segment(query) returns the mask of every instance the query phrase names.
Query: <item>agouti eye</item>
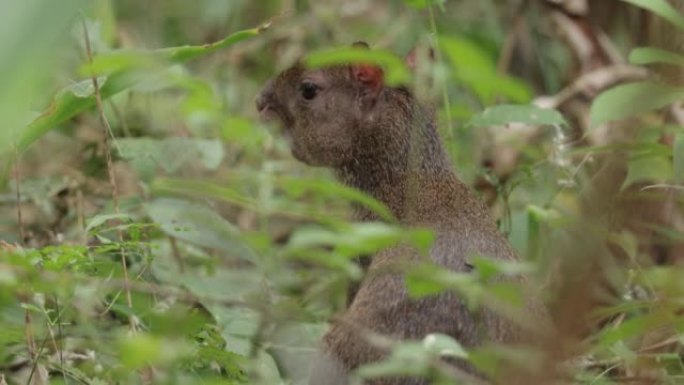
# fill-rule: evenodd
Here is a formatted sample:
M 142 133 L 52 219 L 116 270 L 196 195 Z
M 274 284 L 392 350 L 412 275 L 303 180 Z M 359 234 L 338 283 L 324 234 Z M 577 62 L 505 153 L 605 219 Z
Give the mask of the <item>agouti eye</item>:
M 303 82 L 300 87 L 300 91 L 304 99 L 309 100 L 311 100 L 316 97 L 317 94 L 319 90 L 318 86 L 312 83 L 308 82 Z

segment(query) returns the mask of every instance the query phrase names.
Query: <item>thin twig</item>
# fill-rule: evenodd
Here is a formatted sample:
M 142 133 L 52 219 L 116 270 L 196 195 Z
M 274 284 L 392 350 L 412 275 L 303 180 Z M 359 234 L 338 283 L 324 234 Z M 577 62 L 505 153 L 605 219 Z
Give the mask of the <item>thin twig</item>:
M 21 189 L 20 184 L 21 180 L 19 166 L 19 154 L 17 145 L 15 143 L 14 149 L 14 153 L 15 161 L 14 159 L 16 194 L 16 198 L 17 220 L 18 228 L 20 239 L 19 245 L 24 246 L 27 239 L 25 230 L 23 222 L 22 210 L 21 205 Z
M 44 367 L 39 367 L 38 360 L 38 356 L 42 354 L 46 346 L 49 339 L 45 338 L 42 343 L 39 351 L 33 361 L 32 367 L 26 384 L 41 383 L 46 382 L 46 378 L 43 378 L 44 375 L 47 375 L 47 372 Z M 33 381 L 33 377 L 36 373 L 38 371 L 39 381 Z
M 451 105 L 447 87 L 442 87 L 442 95 L 445 111 L 446 116 L 447 132 L 447 139 L 454 139 L 453 124 L 453 120 L 452 118 Z M 441 50 L 439 44 L 439 39 L 437 25 L 432 4 L 428 5 L 428 9 L 430 25 L 434 38 L 435 55 L 437 62 L 441 62 Z
M 62 313 L 59 301 L 59 297 L 55 294 L 54 296 L 55 306 L 57 317 L 56 321 L 57 325 L 58 338 L 55 339 L 54 336 L 52 336 L 54 344 L 59 356 L 60 371 L 61 371 L 63 378 L 65 384 L 69 384 L 68 378 L 66 374 L 64 357 L 63 354 L 63 347 L 62 338 L 64 334 L 62 323 Z M 59 345 L 56 341 L 60 341 Z M 50 328 L 51 334 L 52 335 L 52 331 Z
M 88 244 L 88 233 L 86 229 L 85 217 L 84 210 L 84 201 L 83 190 L 79 187 L 76 192 L 76 214 L 77 218 L 78 226 L 81 236 L 81 242 L 84 246 Z
M 513 25 L 512 32 L 508 34 L 503 46 L 497 65 L 497 70 L 499 74 L 506 74 L 513 56 L 516 41 L 524 24 L 525 11 L 528 5 L 528 0 L 521 0 L 519 4 L 515 8 L 513 15 L 514 20 Z
M 27 342 L 27 348 L 29 356 L 32 360 L 36 360 L 36 351 L 35 340 L 33 335 L 32 326 L 32 319 L 30 310 L 27 306 L 25 309 L 24 322 L 25 337 Z
M 105 115 L 100 89 L 96 75 L 92 73 L 91 78 L 95 96 L 97 109 L 99 113 L 99 117 L 103 128 L 103 137 L 105 154 L 110 185 L 112 190 L 112 198 L 115 214 L 118 216 L 120 212 L 118 196 L 118 187 L 114 170 L 111 149 L 110 136 L 113 132 L 109 123 Z M 126 257 L 126 250 L 122 245 L 121 250 L 121 262 L 124 278 L 124 290 L 128 307 L 132 309 L 132 302 Z M 81 17 L 81 21 L 84 34 L 85 45 L 88 62 L 92 64 L 93 58 L 92 49 L 85 19 L 85 17 Z M 123 232 L 119 227 L 117 230 L 119 242 L 123 244 Z M 136 329 L 136 324 L 132 316 L 129 320 L 132 331 Z

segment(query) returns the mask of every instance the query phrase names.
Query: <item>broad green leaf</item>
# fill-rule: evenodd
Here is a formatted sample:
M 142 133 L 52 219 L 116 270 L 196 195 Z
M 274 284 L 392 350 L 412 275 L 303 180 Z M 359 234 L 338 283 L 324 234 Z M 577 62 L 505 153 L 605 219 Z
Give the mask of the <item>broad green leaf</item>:
M 635 156 L 630 159 L 628 165 L 628 174 L 621 188 L 625 188 L 636 182 L 646 182 L 657 183 L 671 180 L 673 176 L 672 161 L 667 156 Z
M 684 66 L 684 55 L 675 52 L 653 47 L 639 47 L 634 49 L 630 52 L 629 59 L 630 63 L 637 65 L 645 65 L 662 63 L 680 66 Z
M 207 206 L 201 204 L 178 199 L 163 198 L 152 201 L 146 205 L 147 213 L 161 228 L 167 234 L 198 246 L 222 250 L 232 256 L 241 258 L 250 261 L 255 261 L 256 257 L 254 253 L 241 238 L 238 229 Z
M 650 11 L 668 21 L 680 29 L 684 30 L 684 18 L 667 0 L 621 0 Z
M 636 277 L 636 283 L 650 287 L 657 292 L 658 292 L 676 297 L 680 297 L 684 291 L 684 280 L 682 280 L 682 275 L 684 271 L 681 267 L 675 268 L 664 266 L 649 268 L 641 275 Z M 680 331 L 684 331 L 684 320 L 680 319 L 678 327 Z
M 125 71 L 140 64 L 160 61 L 170 64 L 178 64 L 217 51 L 254 36 L 260 33 L 261 29 L 256 28 L 237 32 L 215 43 L 198 46 L 186 46 L 166 48 L 153 51 L 139 52 L 143 59 L 133 59 L 131 51 L 106 53 L 95 57 L 90 73 L 101 75 L 98 71 L 108 73 L 107 81 L 101 85 L 100 92 L 103 100 L 131 87 L 149 76 L 149 72 L 139 71 Z M 57 94 L 50 105 L 40 116 L 19 132 L 18 151 L 22 152 L 35 141 L 47 132 L 81 112 L 93 107 L 95 103 L 95 96 L 91 94 L 86 95 L 82 92 L 74 93 L 71 86 L 66 88 Z
M 532 93 L 525 83 L 518 79 L 508 76 L 499 74 L 496 68 L 495 61 L 483 48 L 468 40 L 457 37 L 452 36 L 440 38 L 440 45 L 452 65 L 456 78 L 475 93 L 484 105 L 492 104 L 497 96 L 501 96 L 513 102 L 520 103 L 525 103 L 530 100 Z
M 417 376 L 428 375 L 431 364 L 438 358 L 448 357 L 451 358 L 468 359 L 468 354 L 461 344 L 449 336 L 442 334 L 429 334 L 420 342 L 407 341 L 397 343 L 393 348 L 389 356 L 386 360 L 376 363 L 363 366 L 357 372 L 362 378 L 372 378 L 394 376 Z
M 608 348 L 619 342 L 625 341 L 648 332 L 656 330 L 661 327 L 672 326 L 672 319 L 669 319 L 662 314 L 650 314 L 640 315 L 626 320 L 613 327 L 604 329 L 600 334 L 597 348 Z
M 433 4 L 439 5 L 440 9 L 444 10 L 444 6 L 446 2 L 446 0 L 404 0 L 404 2 L 408 4 L 410 6 L 420 10 L 424 9 Z
M 52 176 L 33 178 L 26 178 L 21 181 L 20 188 L 24 199 L 31 200 L 39 204 L 43 204 L 54 197 L 54 195 L 65 189 L 69 188 L 69 183 L 63 177 L 55 175 L 56 176 Z M 16 184 L 13 184 L 12 194 L 16 194 Z
M 623 119 L 666 106 L 672 103 L 684 99 L 684 87 L 671 86 L 663 84 L 646 81 L 620 85 L 612 88 L 600 94 L 596 99 L 592 105 L 590 114 L 592 127 L 611 121 Z
M 123 365 L 129 369 L 139 369 L 154 364 L 161 364 L 170 363 L 184 356 L 192 355 L 192 350 L 189 344 L 185 343 L 181 340 L 173 341 L 152 336 L 148 334 L 136 333 L 122 338 L 119 342 L 119 356 Z
M 242 301 L 246 300 L 249 295 L 262 289 L 262 285 L 264 281 L 265 277 L 255 269 L 249 268 L 242 268 L 228 271 L 224 270 L 220 270 L 213 274 L 208 275 L 200 274 L 186 274 L 176 277 L 188 290 L 199 298 L 207 299 L 207 303 L 217 300 L 227 300 Z
M 532 105 L 497 105 L 486 109 L 481 113 L 472 118 L 467 124 L 474 127 L 497 126 L 512 123 L 519 123 L 535 125 L 565 125 L 566 121 L 558 111 L 551 109 L 545 109 Z
M 154 182 L 152 187 L 159 192 L 163 191 L 193 195 L 207 196 L 226 201 L 260 212 L 277 212 L 297 216 L 315 217 L 328 220 L 333 219 L 329 214 L 314 212 L 304 205 L 297 205 L 292 199 L 272 200 L 267 208 L 252 195 L 248 195 L 240 188 L 246 183 L 263 183 L 263 176 L 273 177 L 262 173 L 249 172 L 244 174 L 238 173 L 232 176 L 232 184 L 228 187 L 223 187 L 212 183 L 186 180 L 159 179 Z M 309 179 L 286 177 L 274 177 L 273 182 L 291 198 L 297 198 L 306 193 L 312 193 L 320 197 L 326 197 L 356 203 L 368 208 L 378 215 L 381 219 L 391 222 L 396 221 L 390 211 L 381 203 L 363 192 L 346 186 L 336 182 L 319 179 Z
M 91 79 L 87 79 L 68 86 L 64 90 L 72 93 L 79 98 L 83 98 L 91 96 L 95 94 L 95 88 L 93 83 Z M 98 76 L 97 80 L 99 87 L 103 87 L 106 85 L 107 77 L 105 76 Z
M 206 305 L 209 310 L 216 320 L 216 322 L 226 342 L 226 350 L 242 356 L 249 356 L 252 346 L 252 342 L 254 335 L 259 331 L 259 313 L 253 310 L 245 308 L 227 307 L 215 303 L 211 303 Z
M 418 9 L 423 9 L 427 7 L 430 3 L 429 0 L 404 0 L 404 2 L 410 6 L 411 6 Z
M 411 75 L 404 63 L 399 57 L 388 51 L 382 50 L 371 50 L 352 47 L 343 47 L 341 48 L 329 49 L 311 53 L 305 57 L 305 61 L 306 65 L 313 68 L 317 68 L 334 65 L 352 63 L 356 63 L 373 64 L 381 67 L 384 71 L 385 80 L 388 85 L 394 85 L 408 83 L 411 78 Z
M 0 24 L 2 31 L 0 38 L 0 109 L 3 125 L 0 129 L 0 156 L 7 155 L 8 151 L 13 152 L 14 145 L 19 141 L 21 133 L 19 129 L 35 118 L 29 108 L 36 100 L 36 96 L 50 91 L 46 90 L 50 74 L 60 71 L 60 60 L 54 60 L 56 54 L 69 44 L 69 27 L 78 16 L 79 9 L 85 9 L 89 2 L 81 0 L 66 0 L 57 2 L 49 0 L 23 0 L 21 1 L 0 1 Z
M 468 358 L 468 354 L 459 342 L 447 335 L 436 333 L 434 334 L 430 334 L 425 337 L 422 342 L 426 350 L 437 356 L 445 357 Z
M 258 202 L 253 196 L 249 196 L 235 188 L 231 187 L 224 187 L 208 182 L 187 180 L 171 179 L 161 178 L 163 179 L 156 179 L 151 186 L 153 191 L 157 193 L 165 193 L 186 194 L 192 196 L 200 196 L 209 197 L 222 200 L 234 204 L 252 209 L 259 210 Z
M 118 148 L 121 156 L 131 162 L 141 174 L 149 173 L 147 180 L 153 176 L 157 166 L 161 167 L 166 173 L 174 173 L 186 164 L 199 160 L 207 170 L 214 170 L 219 166 L 224 157 L 224 150 L 221 141 L 193 138 L 172 137 L 159 140 L 148 138 L 125 138 L 117 140 Z
M 534 266 L 524 262 L 500 260 L 482 256 L 477 256 L 471 259 L 471 263 L 482 278 L 483 280 L 487 280 L 493 277 L 502 275 L 511 277 L 534 273 Z
M 395 346 L 387 359 L 380 362 L 362 366 L 357 372 L 362 378 L 373 378 L 393 376 L 418 376 L 427 374 L 432 356 L 421 343 L 415 342 L 401 342 Z
M 372 254 L 383 249 L 407 240 L 424 252 L 428 249 L 432 242 L 432 234 L 425 230 L 405 230 L 398 227 L 379 222 L 363 222 L 349 225 L 339 229 L 337 231 L 318 228 L 300 230 L 293 234 L 287 247 L 292 251 L 304 248 L 323 246 L 334 246 L 337 252 L 347 257 L 355 257 L 359 255 Z
M 679 133 L 675 135 L 673 151 L 673 170 L 674 182 L 679 183 L 684 183 L 684 133 Z
M 94 229 L 102 225 L 111 220 L 130 220 L 131 216 L 127 214 L 121 213 L 123 214 L 103 214 L 97 215 L 88 220 L 85 231 L 89 233 Z
M 308 179 L 283 177 L 276 180 L 277 184 L 287 192 L 293 194 L 307 192 L 312 192 L 319 195 L 341 198 L 356 203 L 360 204 L 368 208 L 378 215 L 384 220 L 395 222 L 393 215 L 385 205 L 372 197 L 358 190 L 349 187 L 337 182 L 319 179 Z
M 269 351 L 275 358 L 284 373 L 288 373 L 288 379 L 291 380 L 293 385 L 298 383 L 305 384 L 309 377 L 309 373 L 310 363 L 315 354 L 320 354 L 317 348 L 319 346 L 322 335 L 327 331 L 328 327 L 327 323 L 306 323 L 301 321 L 296 323 L 281 323 L 272 335 L 270 341 L 272 345 Z
M 236 32 L 221 40 L 208 44 L 193 46 L 189 45 L 174 47 L 168 47 L 150 51 L 140 50 L 116 50 L 99 54 L 93 58 L 93 62 L 84 66 L 82 71 L 84 75 L 91 76 L 94 74 L 108 74 L 133 68 L 144 67 L 158 63 L 183 63 L 196 58 L 210 54 L 219 50 L 227 48 L 237 43 L 257 35 L 265 29 L 261 27 Z
M 221 125 L 220 132 L 222 140 L 233 145 L 237 144 L 248 150 L 250 150 L 256 153 L 260 152 L 263 147 L 263 143 L 268 140 L 268 135 L 265 130 L 255 129 L 253 121 L 246 118 L 234 117 L 224 119 Z
M 455 290 L 473 304 L 477 301 L 478 296 L 482 294 L 482 287 L 477 278 L 474 274 L 455 272 L 444 269 L 434 265 L 427 264 L 425 265 L 415 266 L 405 272 L 405 282 L 410 295 L 416 298 L 424 297 L 437 294 L 447 290 Z

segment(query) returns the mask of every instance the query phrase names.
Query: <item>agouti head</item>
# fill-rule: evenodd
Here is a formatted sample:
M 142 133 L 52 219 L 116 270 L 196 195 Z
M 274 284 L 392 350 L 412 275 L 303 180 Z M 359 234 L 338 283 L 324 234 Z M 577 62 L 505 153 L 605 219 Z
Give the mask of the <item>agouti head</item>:
M 385 84 L 382 69 L 374 65 L 362 64 L 337 65 L 318 69 L 309 69 L 298 63 L 268 82 L 257 98 L 256 106 L 264 120 L 279 120 L 286 136 L 290 139 L 292 152 L 297 159 L 313 166 L 325 166 L 340 169 L 360 159 L 366 159 L 375 152 L 407 151 L 408 139 L 408 129 L 415 116 L 415 103 L 411 94 L 404 87 L 390 87 Z M 409 54 L 406 63 L 410 66 L 416 62 L 414 54 Z M 355 47 L 367 48 L 366 43 L 355 43 Z

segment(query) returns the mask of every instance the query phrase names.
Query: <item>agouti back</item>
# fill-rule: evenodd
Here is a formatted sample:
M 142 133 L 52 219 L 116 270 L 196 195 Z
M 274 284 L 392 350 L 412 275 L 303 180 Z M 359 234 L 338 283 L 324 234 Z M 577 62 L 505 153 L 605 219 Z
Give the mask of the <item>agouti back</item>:
M 440 141 L 432 111 L 422 106 L 406 88 L 385 86 L 382 69 L 364 64 L 339 65 L 320 69 L 309 69 L 298 63 L 269 82 L 257 98 L 256 107 L 265 120 L 279 120 L 286 136 L 290 136 L 292 153 L 299 160 L 313 166 L 325 166 L 333 169 L 342 182 L 365 192 L 387 205 L 402 225 L 429 227 L 436 233 L 436 240 L 430 252 L 432 262 L 452 271 L 465 272 L 470 270 L 468 258 L 478 255 L 509 261 L 518 259 L 507 240 L 498 230 L 486 207 L 456 175 Z M 397 339 L 421 339 L 432 332 L 451 335 L 466 347 L 480 346 L 490 342 L 509 342 L 517 339 L 516 330 L 508 321 L 488 310 L 472 314 L 456 294 L 449 292 L 416 300 L 409 298 L 402 275 L 394 268 L 397 263 L 419 263 L 425 259 L 409 247 L 395 246 L 373 256 L 366 277 L 340 322 L 335 322 L 323 339 L 322 353 L 315 356 L 310 381 L 310 385 L 347 384 L 350 371 L 364 364 L 381 360 L 387 353 L 366 342 L 357 329 L 362 328 Z M 422 378 L 380 378 L 374 384 L 426 384 Z M 356 214 L 357 220 L 378 220 L 372 212 L 359 208 Z M 407 64 L 415 63 L 415 58 L 409 54 Z

